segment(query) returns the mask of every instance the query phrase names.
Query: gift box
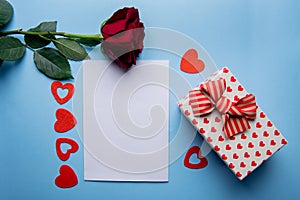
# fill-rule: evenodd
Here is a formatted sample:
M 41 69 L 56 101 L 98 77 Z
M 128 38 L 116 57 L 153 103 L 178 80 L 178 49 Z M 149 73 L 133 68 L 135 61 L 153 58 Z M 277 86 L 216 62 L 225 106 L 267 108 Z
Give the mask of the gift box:
M 203 136 L 205 140 L 233 172 L 238 179 L 242 180 L 287 143 L 287 141 L 267 116 L 257 104 L 254 95 L 248 93 L 228 68 L 224 67 L 212 75 L 197 87 L 190 91 L 183 99 L 177 103 L 181 111 L 187 118 L 199 133 Z

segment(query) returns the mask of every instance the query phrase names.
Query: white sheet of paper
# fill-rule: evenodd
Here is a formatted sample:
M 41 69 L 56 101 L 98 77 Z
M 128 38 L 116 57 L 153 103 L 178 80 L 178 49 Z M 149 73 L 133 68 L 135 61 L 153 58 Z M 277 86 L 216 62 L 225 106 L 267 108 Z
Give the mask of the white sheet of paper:
M 138 61 L 136 65 L 126 72 L 108 61 L 92 60 L 83 62 L 83 125 L 84 159 L 84 179 L 96 181 L 139 181 L 164 182 L 168 181 L 168 124 L 169 102 L 169 62 L 164 60 L 152 61 Z

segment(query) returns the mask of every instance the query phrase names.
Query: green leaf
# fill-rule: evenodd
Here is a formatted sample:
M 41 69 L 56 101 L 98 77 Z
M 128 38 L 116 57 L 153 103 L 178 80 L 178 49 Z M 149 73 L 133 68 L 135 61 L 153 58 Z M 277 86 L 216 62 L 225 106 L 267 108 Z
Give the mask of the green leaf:
M 92 39 L 78 38 L 74 38 L 72 39 L 86 46 L 92 47 L 97 45 L 101 43 L 102 41 Z
M 51 39 L 55 39 L 55 37 L 54 36 L 49 34 L 50 35 L 45 35 L 43 36 L 49 39 L 45 39 L 38 35 L 25 35 L 24 38 L 26 44 L 32 48 L 37 49 L 37 48 L 41 48 L 48 45 L 51 41 Z M 51 22 L 44 22 L 40 23 L 37 27 L 29 29 L 28 32 L 56 32 L 57 21 L 53 21 Z
M 11 19 L 13 15 L 13 8 L 10 3 L 5 0 L 0 0 L 0 27 L 4 26 L 9 23 L 9 22 Z
M 52 48 L 45 48 L 34 51 L 34 62 L 39 71 L 40 71 L 45 75 L 50 78 L 55 79 L 60 79 L 58 80 L 73 78 L 72 74 L 71 73 L 70 65 L 67 59 L 58 51 Z
M 13 37 L 7 36 L 5 36 L 0 38 L 0 59 L 8 61 L 13 61 L 18 60 L 23 57 L 24 54 L 26 49 L 25 45 L 21 43 L 19 39 Z
M 54 44 L 63 55 L 69 59 L 79 61 L 86 59 L 88 56 L 88 55 L 84 48 L 77 42 L 76 41 L 65 38 L 59 38 L 55 40 L 53 40 L 53 42 Z

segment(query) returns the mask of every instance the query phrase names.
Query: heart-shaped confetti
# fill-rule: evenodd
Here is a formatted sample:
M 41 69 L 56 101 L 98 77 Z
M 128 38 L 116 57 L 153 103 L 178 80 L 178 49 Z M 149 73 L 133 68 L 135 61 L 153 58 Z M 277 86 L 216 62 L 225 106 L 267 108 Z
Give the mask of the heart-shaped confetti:
M 58 138 L 56 141 L 56 151 L 59 158 L 63 161 L 65 161 L 69 159 L 71 153 L 73 153 L 77 152 L 77 151 L 79 147 L 76 141 L 73 140 L 69 138 Z M 65 143 L 71 146 L 70 147 L 65 153 L 64 153 L 61 148 L 61 144 L 62 144 Z
M 74 85 L 70 83 L 62 84 L 62 83 L 58 81 L 54 81 L 51 85 L 51 90 L 54 97 L 56 101 L 60 104 L 64 104 L 69 101 L 72 97 L 74 93 Z M 62 97 L 60 97 L 58 93 L 58 89 L 66 90 L 68 91 L 66 96 Z
M 56 111 L 56 116 L 57 120 L 54 125 L 54 127 L 55 131 L 61 133 L 66 132 L 70 130 L 75 126 L 77 122 L 76 119 L 73 114 L 69 111 L 65 109 L 61 108 Z
M 200 147 L 196 146 L 192 146 L 187 152 L 184 159 L 184 164 L 187 168 L 194 169 L 198 169 L 206 167 L 208 163 L 207 159 L 201 155 L 201 151 Z M 190 157 L 194 154 L 196 154 L 199 161 L 198 163 L 191 163 L 190 161 Z
M 198 58 L 198 54 L 197 50 L 193 49 L 190 49 L 186 51 L 183 56 L 180 63 L 180 69 L 184 72 L 191 74 L 199 73 L 200 72 L 204 70 L 205 66 L 204 62 L 200 59 Z
M 55 182 L 56 186 L 60 187 L 61 188 L 69 188 L 73 187 L 78 184 L 78 179 L 76 174 L 72 168 L 70 166 L 66 165 L 62 165 L 59 170 L 59 172 L 60 174 L 56 177 Z

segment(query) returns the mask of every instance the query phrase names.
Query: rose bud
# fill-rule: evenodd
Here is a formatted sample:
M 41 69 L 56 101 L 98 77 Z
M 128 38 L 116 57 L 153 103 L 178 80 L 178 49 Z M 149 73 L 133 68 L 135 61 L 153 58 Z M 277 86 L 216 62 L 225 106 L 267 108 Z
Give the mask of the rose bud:
M 127 70 L 134 64 L 136 64 L 136 60 L 139 55 L 142 51 L 143 47 L 143 42 L 145 35 L 144 30 L 144 26 L 142 22 L 140 22 L 139 13 L 136 8 L 128 8 L 126 7 L 115 12 L 104 24 L 101 28 L 101 32 L 103 37 L 103 41 L 101 45 L 103 52 L 117 64 L 121 67 Z

